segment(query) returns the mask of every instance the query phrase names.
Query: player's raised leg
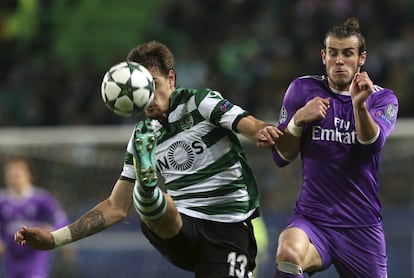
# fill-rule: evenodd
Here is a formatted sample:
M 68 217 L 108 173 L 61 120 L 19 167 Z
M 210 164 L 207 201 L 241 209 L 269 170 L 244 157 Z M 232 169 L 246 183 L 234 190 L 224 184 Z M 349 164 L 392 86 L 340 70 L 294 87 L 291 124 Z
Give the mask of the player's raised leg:
M 136 181 L 133 193 L 133 201 L 134 207 L 146 225 L 154 232 L 163 238 L 170 238 L 177 234 L 181 227 L 182 221 L 180 216 L 171 198 L 160 189 L 157 185 L 158 180 L 155 161 L 156 141 L 151 120 L 147 119 L 138 123 L 135 131 L 134 158 L 134 164 L 136 175 Z

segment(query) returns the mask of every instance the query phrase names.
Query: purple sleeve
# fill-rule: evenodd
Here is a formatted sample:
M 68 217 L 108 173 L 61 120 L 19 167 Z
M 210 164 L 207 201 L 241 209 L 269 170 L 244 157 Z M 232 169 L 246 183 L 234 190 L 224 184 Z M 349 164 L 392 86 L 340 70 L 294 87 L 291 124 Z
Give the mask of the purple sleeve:
M 281 131 L 285 130 L 290 120 L 299 108 L 303 107 L 306 103 L 303 97 L 301 84 L 300 79 L 296 79 L 291 82 L 288 88 L 285 93 L 281 109 L 279 115 L 279 122 L 278 127 Z M 272 151 L 272 157 L 275 164 L 280 167 L 283 167 L 287 165 L 291 162 L 280 155 L 280 154 L 277 150 L 273 148 Z
M 295 79 L 295 80 L 291 82 L 288 88 L 285 93 L 282 105 L 279 116 L 279 121 L 278 128 L 283 131 L 287 126 L 287 125 L 298 109 L 304 106 L 306 102 L 303 96 L 302 89 L 302 84 L 299 79 Z
M 398 101 L 395 95 L 392 90 L 387 89 L 383 89 L 377 86 L 374 86 L 374 92 L 372 96 L 376 96 L 367 99 L 367 105 L 370 113 L 373 119 L 379 127 L 380 131 L 378 139 L 371 145 L 377 151 L 382 149 L 385 143 L 386 139 L 394 128 L 397 119 L 398 109 Z
M 281 156 L 279 152 L 276 149 L 272 148 L 272 157 L 275 164 L 280 167 L 283 167 L 289 164 L 292 161 L 287 160 Z

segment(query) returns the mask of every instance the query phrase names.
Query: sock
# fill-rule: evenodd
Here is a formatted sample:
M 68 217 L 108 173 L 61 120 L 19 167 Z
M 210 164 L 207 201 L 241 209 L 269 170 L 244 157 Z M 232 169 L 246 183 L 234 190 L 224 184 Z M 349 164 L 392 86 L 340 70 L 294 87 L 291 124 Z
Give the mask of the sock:
M 167 205 L 165 197 L 163 193 L 159 187 L 154 187 L 154 189 L 150 191 L 141 189 L 137 182 L 134 187 L 133 194 L 133 201 L 134 207 L 138 214 L 142 217 L 148 219 L 154 220 L 161 219 L 165 214 Z
M 292 263 L 284 262 L 277 262 L 277 266 L 276 273 L 274 277 L 275 278 L 303 278 L 303 272 L 302 268 L 298 265 Z
M 303 274 L 294 274 L 283 272 L 279 270 L 276 270 L 276 274 L 275 274 L 274 278 L 304 278 Z

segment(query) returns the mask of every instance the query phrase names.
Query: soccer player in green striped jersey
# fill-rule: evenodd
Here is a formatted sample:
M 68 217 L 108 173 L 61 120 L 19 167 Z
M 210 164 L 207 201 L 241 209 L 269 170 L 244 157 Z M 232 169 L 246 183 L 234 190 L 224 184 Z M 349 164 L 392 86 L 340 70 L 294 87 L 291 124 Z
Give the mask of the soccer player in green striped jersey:
M 138 122 L 128 143 L 123 170 L 109 198 L 99 204 L 88 213 L 66 227 L 51 233 L 34 228 L 23 228 L 14 235 L 19 244 L 28 244 L 36 248 L 49 249 L 80 239 L 100 231 L 122 220 L 133 206 L 140 216 L 144 235 L 161 254 L 179 268 L 194 272 L 195 277 L 252 277 L 257 250 L 251 219 L 259 216 L 259 193 L 254 174 L 248 165 L 246 157 L 238 138 L 237 132 L 254 142 L 260 148 L 270 148 L 281 133 L 275 126 L 257 119 L 246 111 L 223 97 L 219 92 L 209 89 L 189 89 L 176 86 L 176 78 L 174 56 L 164 44 L 152 40 L 131 50 L 127 59 L 142 64 L 151 72 L 155 83 L 155 99 L 145 110 L 146 120 Z M 160 190 L 157 172 L 162 177 L 166 192 Z

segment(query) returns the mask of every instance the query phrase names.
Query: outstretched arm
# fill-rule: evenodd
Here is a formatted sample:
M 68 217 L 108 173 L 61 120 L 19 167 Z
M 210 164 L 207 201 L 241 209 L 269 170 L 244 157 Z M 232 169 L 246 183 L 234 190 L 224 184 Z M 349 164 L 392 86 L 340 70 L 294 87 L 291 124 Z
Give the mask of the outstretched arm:
M 15 242 L 21 245 L 28 245 L 36 249 L 46 250 L 55 248 L 84 238 L 99 232 L 119 222 L 127 216 L 132 204 L 132 197 L 133 183 L 122 180 L 118 180 L 113 189 L 111 195 L 77 220 L 71 224 L 55 231 L 51 232 L 39 227 L 23 227 L 14 234 Z
M 274 145 L 277 138 L 283 134 L 276 126 L 258 119 L 250 115 L 243 118 L 238 122 L 237 127 L 239 133 L 255 143 L 258 147 L 263 148 L 270 148 Z

